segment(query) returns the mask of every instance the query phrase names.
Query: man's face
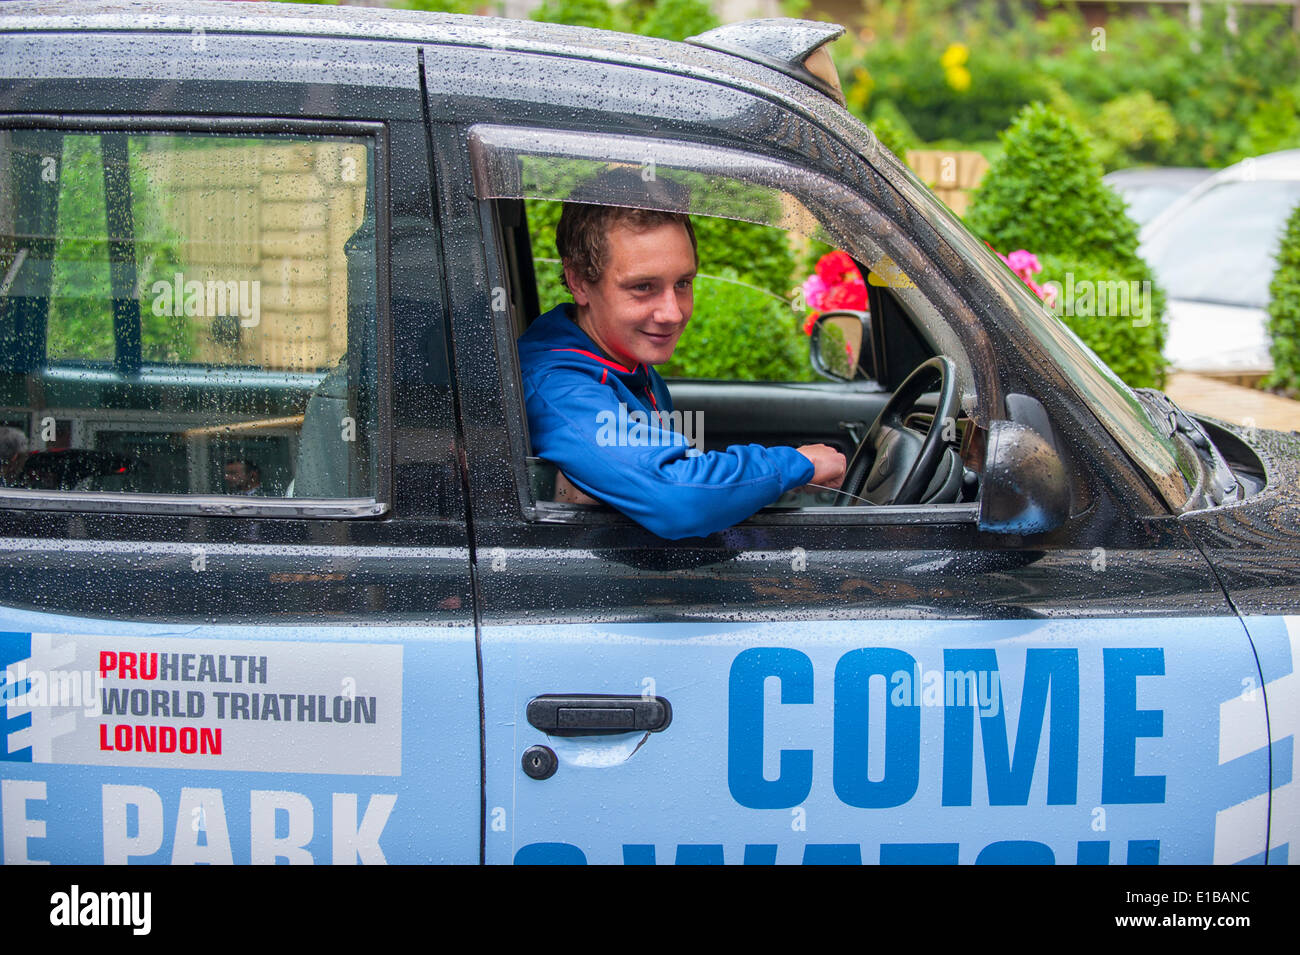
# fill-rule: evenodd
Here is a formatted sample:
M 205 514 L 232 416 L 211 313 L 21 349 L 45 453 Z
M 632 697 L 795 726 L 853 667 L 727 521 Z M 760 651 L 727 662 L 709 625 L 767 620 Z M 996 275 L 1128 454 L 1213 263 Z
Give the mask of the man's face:
M 608 252 L 607 265 L 598 283 L 589 283 L 566 271 L 578 310 L 578 324 L 603 351 L 632 368 L 641 363 L 656 365 L 669 361 L 693 309 L 693 284 L 696 268 L 694 253 L 685 226 L 672 222 L 641 231 L 619 223 L 607 234 Z
M 231 492 L 238 493 L 248 490 L 251 485 L 251 478 L 242 463 L 235 462 L 225 465 L 224 478 L 227 487 Z

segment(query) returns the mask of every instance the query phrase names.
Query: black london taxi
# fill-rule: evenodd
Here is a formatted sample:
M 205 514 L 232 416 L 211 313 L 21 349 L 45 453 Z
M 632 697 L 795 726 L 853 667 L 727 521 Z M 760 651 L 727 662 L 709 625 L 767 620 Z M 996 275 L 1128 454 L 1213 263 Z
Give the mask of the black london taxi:
M 1158 863 L 1288 861 L 1300 818 L 1295 768 L 1300 630 L 1300 438 L 1185 414 L 1160 392 L 1126 388 L 845 108 L 825 46 L 841 28 L 780 18 L 728 25 L 680 43 L 506 19 L 269 4 L 90 2 L 0 4 L 0 660 L 4 665 L 0 825 L 5 863 Z M 607 506 L 554 501 L 555 469 L 531 453 L 515 340 L 560 294 L 548 231 L 565 199 L 690 213 L 705 257 L 671 392 L 703 446 L 832 444 L 853 460 L 845 494 L 806 489 L 710 537 L 663 540 Z M 861 270 L 867 308 L 823 313 L 805 337 L 798 265 L 837 252 Z M 784 264 L 763 288 L 752 249 L 775 234 Z

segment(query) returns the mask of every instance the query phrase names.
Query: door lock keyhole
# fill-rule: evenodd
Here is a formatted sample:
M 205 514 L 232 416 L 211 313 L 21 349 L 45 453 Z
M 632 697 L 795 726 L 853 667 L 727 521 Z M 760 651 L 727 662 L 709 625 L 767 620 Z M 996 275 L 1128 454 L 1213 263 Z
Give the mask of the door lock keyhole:
M 558 760 L 554 752 L 549 747 L 542 745 L 535 745 L 528 748 L 523 754 L 521 762 L 523 770 L 530 778 L 541 780 L 549 779 L 556 771 L 558 767 Z

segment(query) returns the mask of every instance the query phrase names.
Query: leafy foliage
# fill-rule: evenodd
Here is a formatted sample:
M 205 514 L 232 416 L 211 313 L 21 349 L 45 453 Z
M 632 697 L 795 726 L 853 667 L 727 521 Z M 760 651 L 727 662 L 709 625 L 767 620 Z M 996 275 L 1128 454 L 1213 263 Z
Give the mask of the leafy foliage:
M 1277 258 L 1277 266 L 1270 284 L 1269 329 L 1272 339 L 1273 374 L 1264 383 L 1269 386 L 1281 388 L 1293 396 L 1300 396 L 1300 204 L 1290 215 L 1284 230 Z
M 869 41 L 851 46 L 840 64 L 850 105 L 857 105 L 864 119 L 874 107 L 872 99 L 886 99 L 895 104 L 923 140 L 991 140 L 1023 103 L 1046 96 L 1040 75 L 1024 57 L 1012 54 L 1008 48 L 1014 45 L 1001 23 L 997 31 L 990 29 L 999 17 L 995 12 L 984 22 L 959 16 L 953 0 L 911 0 L 907 2 L 871 0 L 866 4 L 865 28 Z
M 671 360 L 657 369 L 665 377 L 702 378 L 759 381 L 779 381 L 812 380 L 807 340 L 798 327 L 800 316 L 788 304 L 744 283 L 737 270 L 727 267 L 715 275 L 703 275 L 696 280 L 694 312 Z
M 720 22 L 704 0 L 626 0 L 618 5 L 602 0 L 544 0 L 530 15 L 532 19 L 545 22 L 600 28 L 678 41 L 718 26 Z
M 999 251 L 1028 250 L 1037 254 L 1044 263 L 1043 281 L 1063 281 L 1072 273 L 1076 282 L 1139 282 L 1139 287 L 1153 290 L 1150 324 L 1134 325 L 1134 315 L 1066 322 L 1131 386 L 1158 386 L 1163 383 L 1165 363 L 1161 355 L 1166 334 L 1162 298 L 1150 269 L 1137 253 L 1137 227 L 1127 215 L 1122 200 L 1101 181 L 1101 169 L 1086 138 L 1069 120 L 1039 103 L 1024 108 L 1003 138 L 1004 153 L 993 164 L 974 195 L 966 224 Z
M 1121 95 L 1103 104 L 1093 125 L 1093 140 L 1098 158 L 1104 167 L 1112 169 L 1135 163 L 1154 163 L 1167 154 L 1176 141 L 1177 124 L 1172 111 L 1168 105 L 1155 99 L 1147 90 Z
M 867 0 L 860 36 L 840 41 L 838 62 L 851 108 L 866 118 L 881 98 L 893 101 L 925 141 L 986 142 L 1026 104 L 1043 99 L 1067 110 L 1096 138 L 1107 169 L 1146 161 L 1166 165 L 1221 166 L 1247 155 L 1300 145 L 1300 130 L 1294 129 L 1295 79 L 1300 73 L 1300 35 L 1290 27 L 1291 10 L 1287 6 L 1251 5 L 1204 4 L 1199 26 L 1191 24 L 1183 7 L 1114 11 L 1103 27 L 1092 26 L 1075 6 L 1049 6 L 1041 17 L 1028 5 L 962 0 Z M 956 46 L 968 52 L 965 59 L 953 54 Z
M 1236 161 L 1253 156 L 1286 149 L 1300 148 L 1300 82 L 1292 87 L 1277 89 L 1246 122 L 1245 130 L 1238 141 L 1232 160 Z
M 771 227 L 721 218 L 695 217 L 693 221 L 699 247 L 700 271 L 706 274 L 720 274 L 729 269 L 734 271 L 739 279 L 759 287 L 771 294 L 788 301 L 794 282 L 794 260 L 785 231 Z
M 1136 258 L 1137 226 L 1126 216 L 1122 199 L 1102 182 L 1101 167 L 1091 153 L 1090 143 L 1074 125 L 1039 102 L 1024 108 L 1002 138 L 1004 153 L 990 168 L 975 193 L 966 219 L 967 225 L 1001 251 L 1025 249 L 1038 253 L 1070 254 L 1080 258 L 1097 255 L 1098 250 L 1108 250 L 1108 256 L 1122 260 Z
M 649 36 L 678 41 L 717 27 L 720 22 L 712 12 L 709 5 L 701 0 L 660 0 L 651 6 L 648 14 L 636 24 L 636 32 Z
M 389 0 L 389 7 L 435 12 L 440 12 L 462 14 L 471 14 L 477 12 L 482 5 L 481 0 Z
M 57 236 L 47 332 L 47 353 L 53 357 L 82 360 L 113 360 L 115 348 L 104 185 L 100 144 L 97 136 L 65 135 L 59 181 Z M 173 363 L 191 360 L 197 348 L 197 326 L 182 313 L 175 317 L 156 313 L 149 305 L 152 299 L 148 291 L 155 280 L 171 282 L 173 273 L 181 269 L 180 242 L 165 222 L 163 191 L 153 186 L 140 159 L 140 139 L 130 139 L 130 174 L 136 263 L 141 272 L 137 282 L 141 290 L 141 342 L 144 359 Z
M 626 31 L 628 26 L 619 8 L 614 7 L 605 0 L 543 0 L 540 6 L 533 10 L 530 15 L 531 19 L 538 21 L 613 30 Z
M 1094 260 L 1047 254 L 1040 258 L 1044 269 L 1038 277 L 1039 284 L 1053 281 L 1062 299 L 1054 311 L 1117 375 L 1132 387 L 1159 387 L 1165 379 L 1165 363 L 1162 353 L 1167 329 L 1161 320 L 1165 303 L 1164 293 L 1156 286 L 1142 284 L 1150 281 L 1150 275 L 1142 262 L 1122 264 L 1109 260 Z M 1127 304 L 1127 308 L 1115 308 L 1116 299 Z

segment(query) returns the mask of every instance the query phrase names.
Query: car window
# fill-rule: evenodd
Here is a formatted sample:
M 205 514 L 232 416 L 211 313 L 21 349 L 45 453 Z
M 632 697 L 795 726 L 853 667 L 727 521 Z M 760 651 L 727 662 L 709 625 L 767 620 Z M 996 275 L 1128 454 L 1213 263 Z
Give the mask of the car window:
M 3 484 L 27 491 L 232 496 L 243 498 L 370 498 L 375 492 L 375 252 L 373 146 L 365 137 L 309 137 L 40 128 L 0 130 L 0 261 L 3 319 L 0 325 L 0 417 L 26 441 L 25 458 L 8 466 Z
M 480 199 L 531 199 L 579 201 L 676 211 L 742 225 L 752 223 L 787 234 L 793 249 L 842 250 L 876 276 L 910 317 L 934 353 L 951 355 L 957 365 L 964 409 L 975 414 L 979 401 L 968 357 L 950 323 L 919 290 L 912 276 L 927 267 L 924 260 L 866 200 L 830 179 L 768 158 L 710 146 L 619 136 L 594 137 L 579 133 L 484 126 L 475 126 L 471 136 L 477 189 Z M 787 291 L 793 304 L 806 305 L 797 293 L 798 264 Z
M 673 392 L 684 427 L 672 427 L 700 450 L 754 442 L 772 447 L 831 442 L 850 455 L 884 401 L 886 392 L 868 377 L 859 327 L 852 343 L 838 326 L 822 330 L 821 359 L 827 369 L 854 382 L 829 382 L 814 373 L 809 358 L 811 324 L 819 311 L 853 310 L 870 323 L 867 283 L 880 286 L 877 302 L 891 309 L 890 325 L 907 324 L 913 337 L 898 353 L 908 366 L 938 353 L 953 358 L 960 420 L 943 425 L 946 442 L 961 446 L 960 464 L 945 465 L 943 490 L 931 503 L 952 504 L 973 500 L 976 484 L 959 485 L 961 464 L 981 466 L 975 441 L 978 402 L 969 358 L 954 329 L 910 277 L 927 267 L 920 253 L 861 196 L 824 177 L 762 157 L 703 146 L 545 132 L 476 127 L 472 133 L 477 189 L 501 243 L 501 271 L 508 286 L 509 336 L 520 335 L 532 318 L 571 298 L 563 285 L 553 237 L 563 201 L 687 212 L 696 230 L 700 261 L 692 317 L 671 359 L 657 370 L 676 384 Z M 529 458 L 527 500 L 594 504 L 568 486 L 547 462 Z M 813 491 L 783 496 L 777 507 L 817 507 L 840 502 L 832 490 L 824 500 Z M 682 385 L 695 379 L 703 386 L 769 386 L 767 391 L 688 390 Z M 685 426 L 689 415 L 711 422 L 708 428 Z M 852 405 L 834 399 L 854 387 Z M 536 302 L 528 302 L 533 285 L 539 290 Z M 928 428 L 928 416 L 914 427 Z M 527 258 L 533 269 L 518 267 Z

